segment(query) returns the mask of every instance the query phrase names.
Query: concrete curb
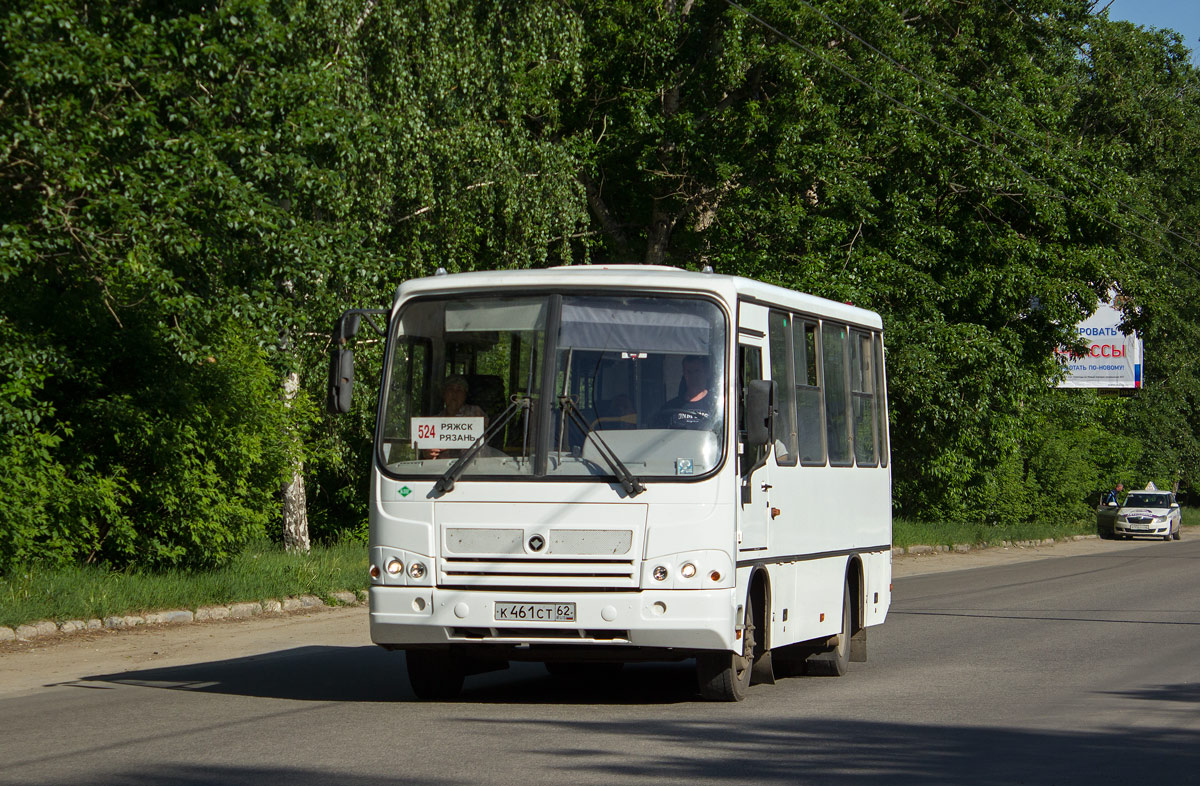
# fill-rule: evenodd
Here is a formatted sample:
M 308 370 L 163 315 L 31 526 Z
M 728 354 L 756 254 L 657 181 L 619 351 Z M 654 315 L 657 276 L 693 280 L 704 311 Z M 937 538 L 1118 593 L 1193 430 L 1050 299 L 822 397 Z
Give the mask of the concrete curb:
M 893 546 L 892 551 L 892 556 L 917 555 L 952 552 L 957 553 L 966 553 L 994 548 L 1032 548 L 1048 546 L 1052 546 L 1058 543 L 1098 539 L 1098 534 L 1086 534 L 1059 538 L 1049 538 L 1033 540 L 1010 541 L 1005 540 L 994 543 L 939 545 L 928 545 L 918 544 L 905 547 Z
M 261 602 L 241 602 L 224 605 L 203 606 L 194 610 L 166 610 L 146 613 L 142 615 L 110 616 L 103 619 L 69 620 L 58 623 L 48 619 L 20 625 L 15 628 L 0 626 L 0 642 L 21 642 L 98 630 L 119 630 L 152 625 L 176 625 L 224 619 L 242 619 L 263 615 L 277 615 L 301 610 L 334 606 L 360 606 L 366 603 L 366 592 L 337 591 L 329 594 L 335 603 L 327 604 L 319 597 L 311 595 L 268 600 Z

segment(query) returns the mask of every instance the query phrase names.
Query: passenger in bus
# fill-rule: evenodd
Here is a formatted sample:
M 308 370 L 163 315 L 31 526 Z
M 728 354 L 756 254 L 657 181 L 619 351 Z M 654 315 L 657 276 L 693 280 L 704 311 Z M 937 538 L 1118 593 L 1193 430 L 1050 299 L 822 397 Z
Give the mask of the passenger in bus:
M 656 415 L 654 422 L 656 428 L 691 429 L 705 429 L 710 427 L 716 406 L 716 396 L 711 389 L 711 380 L 709 359 L 702 355 L 691 355 L 683 359 L 680 392 L 676 397 L 666 402 Z
M 436 415 L 450 417 L 477 417 L 484 418 L 484 431 L 488 424 L 486 414 L 478 405 L 465 403 L 469 393 L 469 385 L 463 376 L 456 374 L 451 374 L 444 382 L 442 388 L 443 410 Z M 425 457 L 430 459 L 458 457 L 464 451 L 457 449 L 432 448 L 425 451 Z

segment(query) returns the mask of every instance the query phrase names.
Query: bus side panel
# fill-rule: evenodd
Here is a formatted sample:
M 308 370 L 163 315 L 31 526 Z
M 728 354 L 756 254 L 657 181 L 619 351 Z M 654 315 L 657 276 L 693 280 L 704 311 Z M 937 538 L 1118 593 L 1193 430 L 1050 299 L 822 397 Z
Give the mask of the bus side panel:
M 808 560 L 781 566 L 794 571 L 796 592 L 794 605 L 789 608 L 788 628 L 785 639 L 777 639 L 776 646 L 835 635 L 840 631 L 843 590 L 848 562 L 848 557 L 839 556 L 822 559 Z
M 883 624 L 890 606 L 891 592 L 892 558 L 890 551 L 862 554 L 865 584 L 864 611 L 863 625 L 868 626 Z
M 770 596 L 769 601 L 769 636 L 766 643 L 769 648 L 780 647 L 795 641 L 794 634 L 799 625 L 796 600 L 796 572 L 797 566 L 794 562 L 768 566 Z

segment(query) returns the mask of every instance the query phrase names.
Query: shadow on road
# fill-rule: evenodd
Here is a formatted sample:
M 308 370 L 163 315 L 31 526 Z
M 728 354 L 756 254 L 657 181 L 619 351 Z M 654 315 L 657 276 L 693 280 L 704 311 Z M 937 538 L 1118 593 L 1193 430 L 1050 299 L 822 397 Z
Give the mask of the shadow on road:
M 1200 737 L 1196 733 L 1143 731 L 1134 737 L 1122 729 L 1105 732 L 1038 732 L 1009 729 L 831 720 L 811 717 L 800 719 L 683 720 L 545 721 L 512 718 L 467 721 L 457 734 L 492 733 L 501 725 L 508 740 L 505 754 L 518 754 L 524 783 L 802 784 L 817 783 L 894 784 L 963 784 L 1005 786 L 1016 783 L 1059 784 L 1193 783 L 1200 768 Z M 425 741 L 422 757 L 393 763 L 388 774 L 364 775 L 303 768 L 222 765 L 213 767 L 148 762 L 79 782 L 123 786 L 192 786 L 214 783 L 242 786 L 325 784 L 372 786 L 395 783 L 513 783 L 517 772 L 494 761 L 465 762 L 430 754 L 449 750 Z M 631 735 L 651 745 L 629 746 Z M 471 777 L 461 776 L 465 766 L 472 769 Z M 364 760 L 363 769 L 378 769 Z
M 1108 692 L 1109 694 L 1129 698 L 1156 701 L 1162 701 L 1200 704 L 1200 684 L 1194 683 L 1177 684 L 1154 686 L 1136 690 Z M 1200 773 L 1197 773 L 1197 780 L 1200 780 Z
M 404 655 L 372 646 L 356 647 L 309 646 L 261 655 L 180 666 L 146 669 L 84 677 L 74 687 L 95 687 L 101 683 L 300 701 L 373 702 L 415 701 L 406 677 Z M 539 663 L 513 663 L 508 670 L 468 677 L 460 701 L 472 703 L 532 704 L 666 704 L 696 700 L 696 686 L 691 661 L 680 664 L 640 664 L 626 668 L 618 679 L 610 682 L 588 683 L 551 678 Z

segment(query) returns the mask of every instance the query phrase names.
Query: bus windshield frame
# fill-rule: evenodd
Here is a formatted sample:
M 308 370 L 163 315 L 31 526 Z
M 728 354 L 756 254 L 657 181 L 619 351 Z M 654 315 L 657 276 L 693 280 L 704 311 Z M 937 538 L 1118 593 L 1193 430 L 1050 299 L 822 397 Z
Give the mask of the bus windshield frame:
M 381 473 L 395 479 L 437 481 L 490 430 L 487 441 L 455 475 L 462 480 L 621 482 L 621 474 L 604 454 L 611 451 L 638 481 L 687 482 L 709 478 L 724 466 L 729 419 L 727 395 L 730 315 L 719 299 L 699 294 L 621 291 L 449 292 L 418 297 L 404 303 L 391 321 L 376 427 L 375 454 Z M 516 415 L 499 422 L 516 405 Z

